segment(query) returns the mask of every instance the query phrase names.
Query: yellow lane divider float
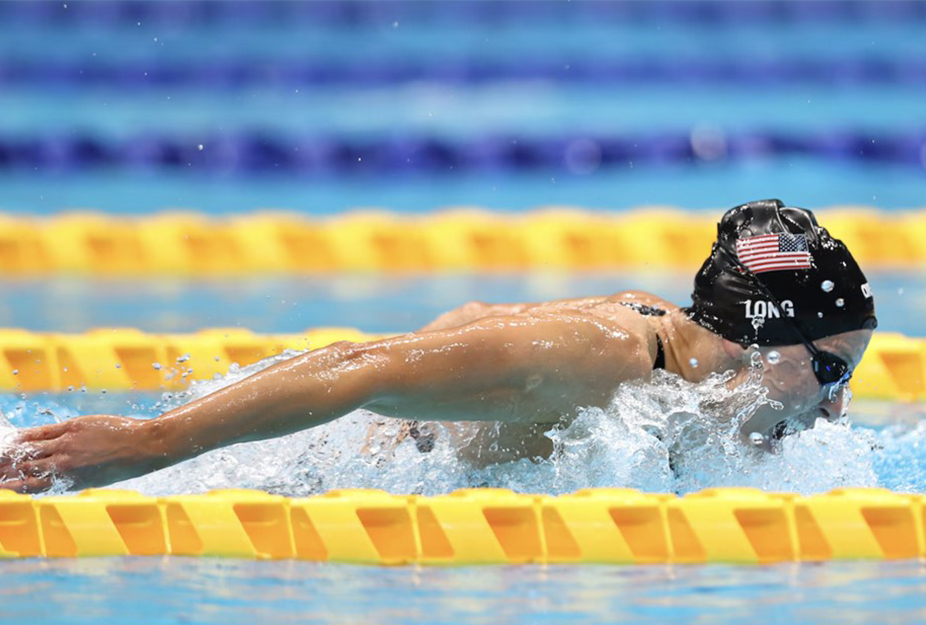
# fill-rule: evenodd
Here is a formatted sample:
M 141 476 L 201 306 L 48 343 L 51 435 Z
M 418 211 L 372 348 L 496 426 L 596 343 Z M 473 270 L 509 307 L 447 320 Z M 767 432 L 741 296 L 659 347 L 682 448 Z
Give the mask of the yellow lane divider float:
M 227 373 L 232 364 L 245 366 L 288 349 L 300 350 L 315 349 L 340 341 L 362 342 L 380 339 L 388 335 L 364 334 L 355 328 L 313 328 L 300 334 L 260 335 L 241 328 L 213 328 L 190 334 L 148 334 L 132 328 L 96 329 L 83 334 L 37 333 L 19 329 L 0 329 L 0 391 L 30 392 L 79 390 L 154 390 L 183 388 L 190 380 L 211 378 Z M 857 397 L 906 401 L 926 400 L 926 340 L 892 333 L 876 333 L 860 365 L 853 376 L 853 391 Z
M 501 489 L 467 489 L 433 497 L 394 495 L 374 490 L 342 490 L 315 497 L 290 499 L 257 491 L 234 490 L 195 495 L 152 497 L 129 491 L 89 490 L 75 496 L 51 496 L 37 499 L 0 490 L 0 557 L 170 555 L 276 559 L 285 558 L 348 563 L 450 565 L 545 563 L 657 564 L 662 563 L 725 563 L 758 564 L 791 561 L 924 558 L 924 496 L 899 494 L 879 489 L 844 489 L 810 497 L 731 488 L 707 490 L 680 498 L 625 489 L 593 489 L 562 496 L 524 495 Z
M 327 219 L 313 219 L 291 212 L 261 212 L 219 219 L 192 212 L 167 212 L 139 218 L 116 217 L 92 212 L 69 212 L 45 219 L 0 214 L 0 275 L 38 275 L 58 272 L 95 275 L 237 275 L 257 273 L 395 272 L 557 270 L 601 270 L 621 268 L 697 269 L 709 253 L 721 210 L 696 212 L 656 206 L 618 212 L 597 212 L 567 207 L 551 207 L 520 214 L 502 214 L 479 208 L 453 208 L 427 214 L 409 216 L 378 210 L 358 210 Z M 864 207 L 839 207 L 820 211 L 820 218 L 833 235 L 844 240 L 865 268 L 926 266 L 926 210 L 883 212 Z

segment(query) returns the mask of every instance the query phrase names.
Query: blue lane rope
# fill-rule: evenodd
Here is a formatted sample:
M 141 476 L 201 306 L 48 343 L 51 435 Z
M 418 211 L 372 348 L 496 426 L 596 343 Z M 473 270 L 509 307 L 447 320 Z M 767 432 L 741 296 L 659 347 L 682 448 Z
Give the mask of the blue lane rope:
M 114 140 L 91 135 L 69 134 L 26 138 L 0 137 L 0 171 L 21 169 L 63 171 L 104 168 L 182 170 L 203 173 L 382 174 L 426 172 L 563 170 L 588 172 L 601 168 L 642 164 L 691 163 L 716 160 L 735 161 L 800 156 L 832 161 L 873 162 L 921 167 L 926 148 L 926 131 L 889 135 L 848 131 L 811 134 L 780 132 L 728 134 L 717 133 L 699 138 L 697 132 L 615 137 L 520 138 L 493 136 L 458 141 L 424 136 L 351 140 L 338 137 L 285 137 L 264 133 L 209 136 L 182 139 L 154 134 Z
M 8 60 L 0 63 L 0 86 L 60 87 L 108 86 L 122 90 L 141 90 L 156 87 L 186 87 L 194 89 L 236 88 L 280 85 L 347 86 L 374 86 L 416 81 L 480 84 L 495 81 L 542 80 L 581 84 L 698 84 L 713 83 L 758 86 L 799 84 L 830 85 L 903 85 L 921 89 L 926 87 L 926 61 L 919 59 L 902 59 L 864 57 L 844 59 L 799 59 L 746 61 L 710 59 L 693 60 L 645 59 L 618 60 L 574 59 L 566 63 L 557 59 L 489 62 L 466 58 L 443 58 L 399 61 L 258 61 L 160 62 L 121 64 L 108 64 L 104 62 L 64 63 Z
M 467 0 L 444 0 L 438 3 L 417 1 L 379 2 L 374 0 L 297 2 L 281 0 L 242 0 L 174 2 L 155 0 L 98 2 L 36 2 L 32 0 L 0 1 L 0 23 L 24 22 L 35 23 L 75 22 L 134 25 L 139 21 L 161 25 L 187 25 L 224 23 L 267 24 L 315 23 L 357 26 L 368 24 L 391 24 L 394 20 L 490 24 L 517 22 L 557 21 L 567 19 L 683 22 L 712 25 L 721 22 L 742 23 L 848 21 L 926 21 L 926 3 L 906 0 L 821 0 L 813 2 L 798 2 L 786 0 L 760 0 L 749 2 L 734 0 L 705 0 L 628 2 L 504 0 L 499 2 L 471 2 Z

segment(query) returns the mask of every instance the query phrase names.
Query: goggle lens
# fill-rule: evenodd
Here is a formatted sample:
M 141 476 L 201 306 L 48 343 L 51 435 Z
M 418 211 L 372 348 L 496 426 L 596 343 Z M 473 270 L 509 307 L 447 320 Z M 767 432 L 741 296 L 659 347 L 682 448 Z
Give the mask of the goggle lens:
M 837 355 L 824 351 L 817 350 L 813 353 L 812 364 L 815 375 L 822 386 L 836 385 L 841 386 L 848 382 L 852 375 L 852 372 L 847 362 Z

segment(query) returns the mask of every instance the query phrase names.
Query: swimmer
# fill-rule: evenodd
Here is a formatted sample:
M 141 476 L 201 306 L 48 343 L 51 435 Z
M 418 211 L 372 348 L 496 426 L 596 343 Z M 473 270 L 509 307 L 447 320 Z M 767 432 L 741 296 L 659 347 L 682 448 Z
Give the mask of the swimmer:
M 443 421 L 461 456 L 482 464 L 550 455 L 553 443 L 543 433 L 558 423 L 567 423 L 581 407 L 606 407 L 620 383 L 648 379 L 655 369 L 663 369 L 696 384 L 714 373 L 733 371 L 730 388 L 746 382 L 756 349 L 767 364 L 763 380 L 773 404 L 762 406 L 742 427 L 743 442 L 774 439 L 788 420 L 813 425 L 817 418 L 836 419 L 845 413 L 849 381 L 877 325 L 870 285 L 845 246 L 818 225 L 811 211 L 784 206 L 779 200 L 763 200 L 736 207 L 723 215 L 710 256 L 696 275 L 691 306 L 682 308 L 652 294 L 625 291 L 606 296 L 544 302 L 492 305 L 475 301 L 445 314 L 418 331 L 367 343 L 340 342 L 284 361 L 214 393 L 147 421 L 111 415 L 91 415 L 22 430 L 0 461 L 0 487 L 32 493 L 48 490 L 58 477 L 78 488 L 100 486 L 138 476 L 228 445 L 277 437 L 326 423 L 358 409 L 408 421 L 406 431 L 420 439 L 421 421 Z

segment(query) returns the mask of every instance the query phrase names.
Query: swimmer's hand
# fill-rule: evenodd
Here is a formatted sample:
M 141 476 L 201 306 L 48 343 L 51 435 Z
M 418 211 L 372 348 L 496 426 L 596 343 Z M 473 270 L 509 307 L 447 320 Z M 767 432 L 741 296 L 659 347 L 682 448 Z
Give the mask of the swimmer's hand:
M 145 436 L 144 426 L 147 421 L 118 416 L 92 415 L 67 420 L 60 423 L 35 427 L 22 430 L 15 439 L 15 443 L 0 456 L 0 488 L 10 489 L 21 493 L 38 493 L 50 489 L 57 480 L 64 480 L 70 488 L 84 488 L 104 485 L 137 476 L 160 467 L 157 456 Z

